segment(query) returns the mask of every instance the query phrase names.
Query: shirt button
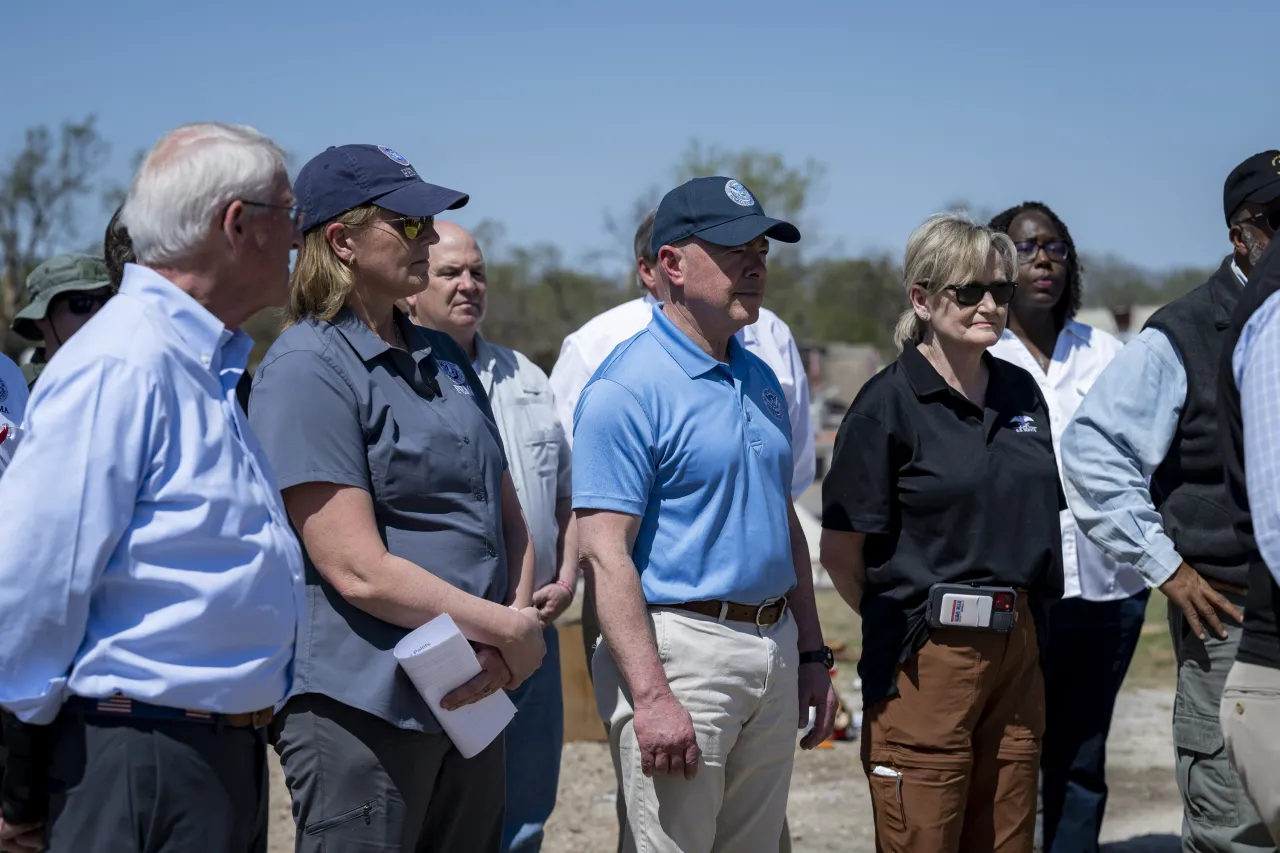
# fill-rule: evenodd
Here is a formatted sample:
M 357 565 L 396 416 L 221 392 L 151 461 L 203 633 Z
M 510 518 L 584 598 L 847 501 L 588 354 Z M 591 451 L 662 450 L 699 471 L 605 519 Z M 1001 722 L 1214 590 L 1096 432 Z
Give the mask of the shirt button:
M 463 439 L 463 443 L 465 444 L 469 444 L 470 442 L 469 436 L 468 438 L 464 436 Z
M 492 543 L 488 542 L 486 545 L 486 552 L 489 557 L 496 557 L 497 553 L 496 549 Z
M 486 491 L 482 488 L 477 488 L 473 493 L 474 498 L 481 502 L 487 502 L 487 495 Z

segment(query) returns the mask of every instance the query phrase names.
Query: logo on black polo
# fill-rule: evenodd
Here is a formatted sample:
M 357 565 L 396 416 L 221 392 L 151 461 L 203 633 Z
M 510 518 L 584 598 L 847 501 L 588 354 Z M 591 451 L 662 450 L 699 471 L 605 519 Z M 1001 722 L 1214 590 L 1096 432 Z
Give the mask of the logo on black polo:
M 1025 415 L 1020 415 L 1012 417 L 1010 425 L 1014 426 L 1014 431 L 1020 433 L 1036 433 L 1038 429 L 1032 417 Z

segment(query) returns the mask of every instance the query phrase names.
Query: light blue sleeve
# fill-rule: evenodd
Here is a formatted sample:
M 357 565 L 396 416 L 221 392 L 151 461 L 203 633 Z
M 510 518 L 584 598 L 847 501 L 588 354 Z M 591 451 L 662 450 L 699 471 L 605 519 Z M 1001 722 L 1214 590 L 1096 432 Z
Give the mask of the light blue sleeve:
M 1233 355 L 1233 373 L 1240 391 L 1244 434 L 1245 469 L 1253 529 L 1258 548 L 1272 575 L 1280 584 L 1280 321 L 1275 317 L 1280 304 L 1276 294 L 1270 297 L 1248 322 Z
M 61 707 L 66 681 L 87 629 L 92 592 L 121 538 L 132 522 L 138 497 L 149 467 L 157 390 L 142 370 L 118 360 L 103 357 L 69 371 L 45 370 L 27 412 L 28 430 L 0 484 L 0 641 L 0 704 L 26 722 L 50 724 Z
M 572 460 L 573 506 L 575 510 L 600 509 L 640 516 L 644 515 L 655 478 L 657 456 L 655 434 L 648 415 L 630 390 L 610 379 L 597 379 L 584 390 L 575 412 L 573 455 Z
M 1086 537 L 1116 562 L 1132 564 L 1151 586 L 1161 586 L 1182 563 L 1150 495 L 1148 479 L 1166 457 L 1176 431 L 1187 393 L 1186 374 L 1179 353 L 1164 333 L 1148 328 L 1128 344 L 1104 370 L 1077 409 L 1060 442 L 1066 496 L 1073 515 Z

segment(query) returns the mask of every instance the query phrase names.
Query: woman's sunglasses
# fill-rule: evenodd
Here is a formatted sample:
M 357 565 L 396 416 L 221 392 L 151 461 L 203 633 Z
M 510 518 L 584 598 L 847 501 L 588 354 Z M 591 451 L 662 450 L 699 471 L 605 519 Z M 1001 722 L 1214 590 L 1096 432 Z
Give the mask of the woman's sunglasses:
M 1013 298 L 1017 284 L 1012 281 L 999 281 L 988 283 L 974 282 L 958 285 L 949 285 L 942 289 L 954 292 L 955 301 L 961 306 L 966 307 L 976 306 L 982 301 L 985 294 L 990 293 L 994 302 L 998 306 L 1008 304 Z
M 401 234 L 409 240 L 415 240 L 434 227 L 434 216 L 417 217 L 411 216 L 382 220 L 393 225 Z

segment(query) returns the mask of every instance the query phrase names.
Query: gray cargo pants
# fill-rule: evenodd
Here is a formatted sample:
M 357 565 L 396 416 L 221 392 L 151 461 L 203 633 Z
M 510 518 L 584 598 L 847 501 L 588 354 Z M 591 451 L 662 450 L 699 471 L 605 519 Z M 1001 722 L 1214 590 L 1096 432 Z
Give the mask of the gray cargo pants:
M 1173 715 L 1173 732 L 1178 784 L 1184 803 L 1182 846 L 1184 853 L 1258 853 L 1277 850 L 1268 831 L 1250 801 L 1226 749 L 1219 718 L 1221 698 L 1229 671 L 1234 663 L 1242 629 L 1224 618 L 1229 638 L 1222 640 L 1207 629 L 1204 643 L 1192 633 L 1180 608 L 1170 605 L 1168 614 L 1171 636 L 1178 667 L 1177 689 Z M 1228 596 L 1237 607 L 1244 608 L 1244 598 Z

